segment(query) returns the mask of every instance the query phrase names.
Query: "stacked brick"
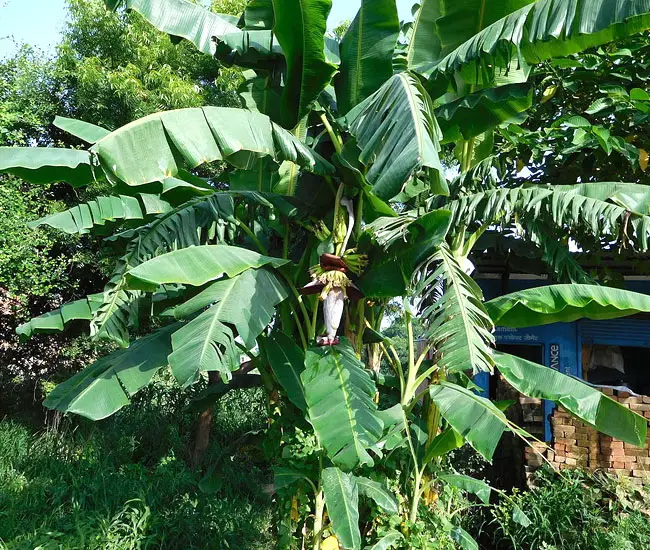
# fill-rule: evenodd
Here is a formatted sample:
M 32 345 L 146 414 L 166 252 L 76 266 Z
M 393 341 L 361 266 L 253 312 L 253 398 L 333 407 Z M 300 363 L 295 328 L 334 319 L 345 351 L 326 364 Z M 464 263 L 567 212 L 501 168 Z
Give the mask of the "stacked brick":
M 563 408 L 557 407 L 551 419 L 553 439 L 550 450 L 544 444 L 534 443 L 537 448 L 554 467 L 561 469 L 581 467 L 591 470 L 599 469 L 615 475 L 628 477 L 635 485 L 650 484 L 650 434 L 643 449 L 602 434 L 568 414 Z M 650 419 L 650 396 L 632 396 L 627 393 L 605 389 L 604 393 L 635 412 Z M 527 447 L 525 454 L 526 472 L 527 476 L 542 464 L 543 459 L 531 449 Z

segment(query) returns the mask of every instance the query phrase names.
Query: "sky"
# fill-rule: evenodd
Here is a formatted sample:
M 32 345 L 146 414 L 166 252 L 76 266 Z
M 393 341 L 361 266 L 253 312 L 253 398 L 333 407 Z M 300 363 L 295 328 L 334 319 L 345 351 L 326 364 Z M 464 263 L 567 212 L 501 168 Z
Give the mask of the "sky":
M 65 0 L 0 0 L 0 58 L 9 56 L 16 52 L 17 44 L 26 43 L 36 46 L 46 51 L 57 43 L 66 18 Z M 333 0 L 333 5 L 328 24 L 331 29 L 342 21 L 348 19 L 353 19 L 360 4 L 360 0 Z M 410 19 L 410 9 L 415 0 L 397 0 L 400 19 Z

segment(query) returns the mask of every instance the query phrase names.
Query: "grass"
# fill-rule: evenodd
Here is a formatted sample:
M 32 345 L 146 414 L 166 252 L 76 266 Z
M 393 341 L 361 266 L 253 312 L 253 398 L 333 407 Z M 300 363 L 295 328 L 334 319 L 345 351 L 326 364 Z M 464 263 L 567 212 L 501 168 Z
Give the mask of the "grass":
M 58 433 L 35 431 L 13 420 L 0 421 L 0 548 L 8 550 L 92 549 L 117 550 L 148 548 L 190 549 L 201 548 L 256 550 L 273 547 L 273 507 L 262 488 L 271 481 L 271 474 L 254 446 L 232 445 L 248 432 L 262 429 L 265 417 L 261 392 L 253 390 L 234 392 L 216 406 L 212 441 L 205 460 L 218 470 L 220 478 L 228 480 L 212 494 L 205 494 L 197 488 L 202 475 L 188 468 L 188 452 L 194 415 L 185 413 L 186 398 L 168 385 L 160 384 L 137 399 L 136 403 L 111 419 L 94 424 L 67 420 Z
M 515 492 L 510 500 L 503 500 L 494 511 L 494 538 L 497 549 L 584 550 L 638 550 L 650 548 L 650 494 L 631 485 L 628 481 L 598 473 L 592 474 L 578 470 L 564 470 L 561 476 L 543 469 L 537 472 L 535 480 L 536 488 L 522 493 Z M 512 518 L 515 505 L 524 511 L 531 521 L 531 525 L 524 527 L 514 522 Z

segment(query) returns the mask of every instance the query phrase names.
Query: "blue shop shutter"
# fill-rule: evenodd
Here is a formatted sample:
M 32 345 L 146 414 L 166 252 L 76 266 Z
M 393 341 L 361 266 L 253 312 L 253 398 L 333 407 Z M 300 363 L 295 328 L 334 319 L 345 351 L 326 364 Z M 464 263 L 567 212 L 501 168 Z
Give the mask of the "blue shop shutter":
M 635 347 L 650 347 L 650 320 L 626 319 L 614 319 L 601 321 L 587 320 L 583 320 L 578 323 L 578 330 L 581 341 L 585 344 L 591 344 L 595 343 L 599 344 Z

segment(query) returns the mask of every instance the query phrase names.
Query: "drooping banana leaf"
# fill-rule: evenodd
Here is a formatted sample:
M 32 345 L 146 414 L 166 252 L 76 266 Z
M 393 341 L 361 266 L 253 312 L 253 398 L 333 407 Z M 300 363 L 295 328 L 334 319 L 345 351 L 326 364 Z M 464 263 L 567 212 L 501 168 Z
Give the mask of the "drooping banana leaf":
M 645 216 L 650 215 L 650 186 L 639 183 L 601 182 L 593 182 L 584 184 L 564 185 L 559 186 L 560 190 L 568 192 L 574 192 L 579 195 L 599 200 L 609 200 L 619 205 L 636 214 Z
M 87 143 L 92 144 L 109 134 L 110 131 L 101 127 L 84 121 L 60 116 L 56 116 L 53 125 L 58 128 L 78 138 Z
M 114 222 L 120 220 L 141 220 L 148 216 L 169 212 L 173 208 L 165 201 L 154 195 L 141 193 L 134 197 L 123 195 L 101 196 L 87 203 L 83 203 L 67 210 L 44 217 L 29 223 L 28 226 L 34 228 L 44 224 L 70 234 L 86 234 L 95 226 L 102 226 L 107 222 Z
M 365 477 L 355 476 L 355 480 L 358 487 L 359 494 L 371 499 L 382 509 L 389 514 L 398 514 L 398 503 L 394 494 L 383 484 Z
M 24 339 L 30 338 L 35 333 L 46 333 L 63 331 L 67 323 L 74 320 L 91 320 L 94 314 L 101 305 L 103 301 L 103 293 L 99 293 L 89 295 L 85 298 L 68 303 L 63 305 L 57 309 L 33 318 L 29 321 L 18 326 L 15 332 Z
M 448 382 L 440 383 L 429 387 L 431 399 L 439 406 L 441 414 L 454 429 L 478 452 L 487 460 L 491 460 L 497 445 L 504 431 L 508 426 L 508 422 L 503 412 L 496 407 L 490 400 L 477 395 L 470 390 Z
M 360 161 L 369 167 L 366 177 L 373 187 L 373 193 L 382 199 L 389 200 L 402 192 L 408 183 L 418 176 L 436 193 L 448 194 L 448 190 L 439 157 L 441 133 L 433 113 L 433 109 L 427 94 L 413 76 L 407 73 L 398 73 L 384 83 L 380 89 L 350 111 L 346 117 L 349 122 L 351 132 L 361 149 Z
M 435 255 L 422 267 L 417 286 L 417 295 L 422 298 L 422 307 L 421 318 L 426 321 L 426 337 L 432 348 L 437 350 L 440 356 L 438 360 L 438 366 L 448 372 L 463 371 L 471 368 L 473 372 L 491 372 L 494 363 L 491 354 L 491 346 L 494 342 L 493 325 L 482 303 L 482 292 L 472 278 L 464 272 L 457 259 L 452 255 L 447 246 L 443 244 Z M 440 282 L 444 280 L 444 291 L 440 294 Z
M 329 458 L 335 465 L 346 470 L 350 470 L 359 464 L 372 465 L 374 462 L 367 449 L 376 443 L 382 435 L 383 422 L 377 413 L 377 406 L 374 400 L 376 389 L 374 381 L 357 358 L 350 344 L 346 339 L 342 339 L 341 345 L 308 349 L 305 360 L 305 369 L 301 375 L 307 404 L 309 419 L 320 442 L 326 450 Z
M 75 187 L 84 186 L 94 181 L 94 177 L 90 154 L 86 151 L 43 147 L 0 147 L 0 173 L 9 173 L 36 184 L 45 184 L 61 182 L 65 182 Z
M 359 491 L 354 476 L 350 473 L 346 473 L 335 467 L 324 468 L 321 474 L 321 479 L 327 511 L 331 521 L 333 530 L 342 546 L 347 549 L 356 550 L 361 549 L 361 536 L 359 528 L 358 495 Z
M 400 27 L 395 0 L 363 0 L 355 18 L 346 32 L 340 45 L 341 63 L 336 82 L 337 107 L 341 114 L 347 113 L 350 109 L 379 89 L 393 74 L 392 59 Z
M 456 474 L 446 474 L 438 476 L 438 479 L 448 484 L 461 490 L 475 495 L 485 504 L 489 504 L 491 493 L 491 487 L 484 481 L 466 475 Z
M 498 125 L 515 117 L 520 113 L 527 110 L 532 106 L 533 92 L 532 88 L 527 85 L 519 84 L 514 84 L 506 86 L 479 91 L 438 107 L 434 113 L 444 136 L 443 143 L 454 142 L 475 137 Z
M 583 318 L 600 320 L 617 318 L 650 311 L 650 296 L 625 290 L 585 284 L 563 284 L 532 288 L 501 296 L 485 303 L 486 310 L 496 325 L 515 327 L 527 327 L 559 322 L 570 322 Z
M 539 0 L 517 10 L 488 26 L 457 47 L 441 60 L 430 64 L 425 73 L 451 73 L 461 69 L 464 78 L 470 82 L 487 84 L 493 82 L 496 71 L 507 69 L 513 60 L 534 64 L 553 57 L 564 56 L 637 33 L 650 27 L 650 6 L 643 0 L 591 0 L 587 1 L 565 0 Z
M 184 0 L 105 0 L 108 7 L 112 9 L 121 6 L 139 13 L 156 28 L 172 36 L 186 39 L 193 43 L 201 52 L 211 55 L 218 53 L 227 60 L 232 60 L 233 55 L 242 62 L 253 62 L 261 56 L 276 55 L 280 53 L 279 49 L 270 30 L 261 30 L 243 31 L 236 26 L 237 18 L 224 14 L 215 13 L 192 2 Z
M 554 369 L 531 362 L 509 354 L 497 352 L 495 356 L 500 372 L 513 387 L 527 396 L 552 400 L 585 423 L 608 435 L 640 447 L 645 444 L 647 432 L 647 420 L 621 404 L 605 395 L 600 391 L 587 385 L 575 378 L 567 376 Z
M 232 371 L 239 367 L 240 352 L 234 340 L 236 336 L 240 337 L 247 350 L 254 348 L 256 338 L 270 322 L 275 311 L 274 307 L 288 296 L 286 289 L 273 273 L 262 269 L 249 269 L 229 279 L 216 282 L 188 301 L 174 309 L 176 318 L 184 318 L 210 305 L 208 309 L 172 334 L 173 353 L 168 357 L 172 371 L 181 385 L 186 386 L 196 381 L 200 371 L 218 370 L 224 379 L 229 379 Z
M 616 203 L 624 200 L 632 206 L 641 206 L 644 195 L 638 194 L 633 196 L 614 193 L 613 197 L 604 196 L 605 186 L 590 192 L 587 186 L 522 186 L 511 188 L 498 188 L 462 196 L 446 204 L 453 214 L 452 225 L 465 224 L 469 226 L 508 222 L 517 214 L 519 224 L 527 226 L 530 221 L 532 228 L 541 222 L 563 228 L 567 226 L 590 230 L 594 236 L 612 240 L 620 238 L 620 228 L 627 222 L 625 238 L 630 240 L 642 251 L 647 250 L 649 245 L 648 236 L 650 232 L 650 216 L 637 214 Z
M 274 14 L 272 0 L 250 0 L 247 4 L 238 25 L 247 30 L 268 30 L 273 28 L 275 19 Z
M 99 157 L 105 170 L 110 170 L 116 177 L 130 185 L 140 185 L 155 181 L 162 181 L 166 178 L 178 174 L 180 168 L 175 153 L 179 153 L 188 168 L 194 168 L 201 164 L 218 160 L 225 160 L 238 168 L 251 169 L 267 156 L 277 161 L 290 160 L 309 170 L 329 170 L 328 163 L 319 157 L 293 136 L 275 124 L 266 115 L 233 108 L 205 107 L 163 112 L 144 117 L 113 132 L 93 146 Z
M 437 62 L 468 40 L 491 24 L 530 3 L 535 0 L 422 0 L 416 13 L 410 41 L 407 50 L 407 58 L 409 68 Z
M 148 384 L 159 369 L 167 365 L 167 357 L 171 350 L 170 336 L 174 330 L 178 328 L 178 324 L 174 323 L 136 341 L 128 349 L 121 349 L 101 358 L 66 381 L 56 386 L 48 395 L 44 403 L 46 407 L 67 413 L 75 413 L 95 421 L 108 417 L 124 406 L 130 403 L 130 398 L 138 391 Z
M 96 311 L 91 324 L 91 333 L 94 337 L 113 340 L 125 347 L 129 341 L 129 332 L 128 327 L 136 315 L 138 302 L 144 297 L 142 291 L 127 290 L 126 272 L 154 257 L 157 253 L 202 245 L 207 240 L 211 242 L 224 243 L 226 222 L 233 219 L 234 207 L 232 195 L 224 193 L 217 193 L 209 197 L 192 200 L 146 225 L 113 237 L 130 239 L 126 252 L 117 263 L 111 276 L 105 287 L 103 305 Z
M 301 375 L 305 367 L 305 360 L 304 353 L 290 337 L 282 332 L 275 330 L 266 338 L 259 338 L 260 347 L 270 366 L 276 378 L 286 393 L 290 401 L 300 409 L 305 411 L 307 407 Z
M 248 269 L 261 267 L 268 265 L 276 268 L 286 264 L 288 260 L 264 256 L 248 249 L 226 245 L 205 245 L 181 249 L 158 256 L 132 269 L 125 275 L 130 289 L 154 290 L 161 284 L 177 283 L 198 286 L 220 278 L 225 275 L 231 278 Z
M 224 160 L 236 167 L 244 169 L 254 168 L 268 156 L 278 162 L 290 161 L 305 169 L 325 174 L 333 169 L 330 164 L 288 132 L 264 115 L 239 109 L 215 107 L 183 109 L 156 113 L 133 122 L 109 134 L 93 145 L 91 151 L 96 154 L 102 169 L 111 181 L 117 178 L 131 187 L 160 181 L 182 174 L 184 168 L 191 169 L 208 162 Z M 85 185 L 93 180 L 90 152 L 51 148 L 17 148 L 0 148 L 0 172 L 12 173 L 33 183 L 47 183 L 65 181 L 75 186 Z
M 331 0 L 272 0 L 275 14 L 275 23 L 274 30 L 285 57 L 287 69 L 286 79 L 281 99 L 282 126 L 292 130 L 309 111 L 310 105 L 325 88 L 337 68 L 326 60 L 324 51 L 325 47 L 324 35 L 327 29 L 327 20 L 331 7 Z

